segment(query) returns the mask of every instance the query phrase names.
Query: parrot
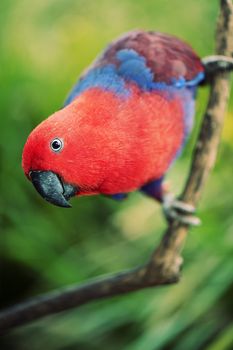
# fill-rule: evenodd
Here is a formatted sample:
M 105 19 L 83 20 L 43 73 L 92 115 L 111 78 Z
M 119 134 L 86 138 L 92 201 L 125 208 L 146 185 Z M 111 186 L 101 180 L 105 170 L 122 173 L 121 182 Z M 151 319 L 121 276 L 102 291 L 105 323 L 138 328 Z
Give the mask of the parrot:
M 201 60 L 189 44 L 172 35 L 154 31 L 133 30 L 113 41 L 82 74 L 66 99 L 63 107 L 43 121 L 31 132 L 24 146 L 22 157 L 22 167 L 25 174 L 43 198 L 54 205 L 67 208 L 71 207 L 69 200 L 73 196 L 104 195 L 119 200 L 125 199 L 130 192 L 139 191 L 161 202 L 165 207 L 180 210 L 186 214 L 194 211 L 190 205 L 173 200 L 169 207 L 166 203 L 166 190 L 164 184 L 165 175 L 180 154 L 192 129 L 195 111 L 195 102 L 198 88 L 205 79 L 205 68 Z

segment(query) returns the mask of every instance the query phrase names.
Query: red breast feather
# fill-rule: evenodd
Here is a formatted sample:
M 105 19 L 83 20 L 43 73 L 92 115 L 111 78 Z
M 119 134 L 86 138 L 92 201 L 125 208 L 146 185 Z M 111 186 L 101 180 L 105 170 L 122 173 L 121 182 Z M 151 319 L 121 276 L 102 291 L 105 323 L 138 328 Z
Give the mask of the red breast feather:
M 76 184 L 81 188 L 81 193 L 100 193 L 111 194 L 135 190 L 150 180 L 157 178 L 164 174 L 175 155 L 182 142 L 184 129 L 182 104 L 177 97 L 169 101 L 160 94 L 156 93 L 141 92 L 133 85 L 131 98 L 123 100 L 111 92 L 94 89 L 90 89 L 82 94 L 71 104 L 62 110 L 56 113 L 37 127 L 30 136 L 24 149 L 23 166 L 27 174 L 30 169 L 50 170 L 60 175 L 66 182 Z M 60 137 L 64 142 L 64 149 L 59 154 L 54 154 L 49 148 L 49 141 L 55 137 Z

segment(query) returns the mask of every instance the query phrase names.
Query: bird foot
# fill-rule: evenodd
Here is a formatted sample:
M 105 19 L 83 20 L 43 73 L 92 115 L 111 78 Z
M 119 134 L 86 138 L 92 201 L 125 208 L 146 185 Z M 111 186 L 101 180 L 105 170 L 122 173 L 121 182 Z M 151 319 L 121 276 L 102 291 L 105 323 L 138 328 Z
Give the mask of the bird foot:
M 233 58 L 221 55 L 213 55 L 211 56 L 207 56 L 202 59 L 202 64 L 204 65 L 205 69 L 207 75 L 214 75 L 216 72 L 231 71 L 233 70 Z
M 175 198 L 173 194 L 169 193 L 166 193 L 163 198 L 163 211 L 166 218 L 169 223 L 172 220 L 176 220 L 185 225 L 197 226 L 201 224 L 201 220 L 193 214 L 194 214 L 196 209 L 193 205 L 183 202 Z

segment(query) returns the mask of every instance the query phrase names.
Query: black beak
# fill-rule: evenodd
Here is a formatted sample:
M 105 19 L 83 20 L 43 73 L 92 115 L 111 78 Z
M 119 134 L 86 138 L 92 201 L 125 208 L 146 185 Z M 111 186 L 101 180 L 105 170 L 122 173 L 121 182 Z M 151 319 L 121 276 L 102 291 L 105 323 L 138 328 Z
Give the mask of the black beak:
M 35 188 L 44 199 L 53 204 L 58 206 L 67 208 L 71 207 L 68 200 L 77 193 L 77 187 L 69 184 L 64 183 L 56 174 L 51 171 L 30 171 L 29 175 Z

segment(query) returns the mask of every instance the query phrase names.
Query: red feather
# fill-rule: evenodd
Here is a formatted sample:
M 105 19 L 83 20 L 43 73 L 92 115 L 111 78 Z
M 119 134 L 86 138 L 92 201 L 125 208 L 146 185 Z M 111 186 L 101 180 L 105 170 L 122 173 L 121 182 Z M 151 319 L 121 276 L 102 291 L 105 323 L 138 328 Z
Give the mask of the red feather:
M 182 103 L 178 96 L 170 100 L 155 92 L 142 92 L 134 86 L 131 86 L 132 94 L 130 98 L 124 100 L 111 92 L 103 91 L 97 88 L 88 90 L 82 94 L 72 103 L 62 110 L 57 112 L 42 123 L 32 132 L 27 141 L 23 155 L 23 167 L 26 174 L 31 170 L 50 170 L 60 175 L 65 181 L 79 186 L 82 194 L 90 194 L 99 193 L 110 194 L 133 191 L 149 181 L 161 177 L 166 171 L 181 145 L 183 140 L 184 128 L 184 115 Z M 49 147 L 50 141 L 56 137 L 63 139 L 64 148 L 60 153 L 54 154 Z

